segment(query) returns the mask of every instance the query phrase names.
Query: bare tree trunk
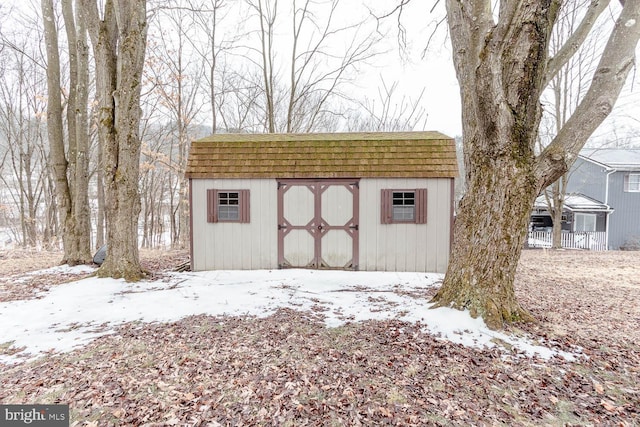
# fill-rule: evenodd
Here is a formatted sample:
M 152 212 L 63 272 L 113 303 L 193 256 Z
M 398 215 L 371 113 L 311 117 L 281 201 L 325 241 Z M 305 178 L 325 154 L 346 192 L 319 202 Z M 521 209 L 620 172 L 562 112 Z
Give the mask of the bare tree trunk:
M 265 104 L 266 128 L 267 132 L 272 133 L 276 132 L 274 95 L 275 89 L 275 80 L 273 66 L 274 53 L 273 52 L 273 45 L 275 21 L 277 14 L 278 1 L 274 0 L 272 5 L 269 0 L 264 4 L 262 0 L 248 0 L 248 4 L 256 11 L 260 24 L 259 37 L 261 45 L 260 53 L 261 55 L 261 69 L 264 88 Z
M 560 2 L 553 0 L 523 0 L 519 2 L 500 2 L 497 23 L 490 2 L 481 0 L 463 2 L 447 0 L 447 17 L 454 54 L 454 64 L 460 86 L 463 113 L 464 155 L 468 190 L 462 200 L 456 222 L 452 254 L 443 285 L 433 299 L 435 306 L 448 306 L 460 309 L 469 309 L 472 316 L 482 316 L 490 328 L 501 328 L 504 322 L 528 320 L 532 318 L 516 301 L 514 289 L 515 272 L 521 252 L 533 201 L 540 191 L 564 174 L 575 160 L 579 151 L 593 131 L 609 113 L 629 73 L 640 33 L 640 2 L 626 2 L 602 56 L 590 88 L 574 114 L 549 146 L 537 157 L 534 150 L 541 115 L 540 96 L 550 78 L 547 74 L 549 36 L 558 12 Z M 588 7 L 601 7 L 595 2 Z
M 35 247 L 38 243 L 39 207 L 46 184 L 46 165 L 41 163 L 44 140 L 40 117 L 44 115 L 38 97 L 47 90 L 41 84 L 41 75 L 32 59 L 33 52 L 29 52 L 25 42 L 19 54 L 11 58 L 3 58 L 11 61 L 10 72 L 5 74 L 6 79 L 0 79 L 0 125 L 4 134 L 7 151 L 2 158 L 2 165 L 7 160 L 11 169 L 8 174 L 0 173 L 0 179 L 5 185 L 5 196 L 10 196 L 14 205 L 18 207 L 20 217 L 17 223 L 20 231 L 14 231 L 14 235 L 21 245 Z
M 139 261 L 138 242 L 138 219 L 141 207 L 138 186 L 141 142 L 139 136 L 141 79 L 145 53 L 147 24 L 146 19 L 146 0 L 134 0 L 126 2 L 105 1 L 102 21 L 95 1 L 83 0 L 96 61 L 96 88 L 99 101 L 99 132 L 102 148 L 105 191 L 105 207 L 108 249 L 106 259 L 98 271 L 99 275 L 125 279 L 131 281 L 139 280 L 144 274 Z
M 495 158 L 487 158 L 481 168 L 476 168 L 473 174 L 467 174 L 467 192 L 461 202 L 455 224 L 453 248 L 444 283 L 433 300 L 439 306 L 450 306 L 461 309 L 468 309 L 473 317 L 482 316 L 490 327 L 500 327 L 504 321 L 522 321 L 533 319 L 517 302 L 513 285 L 517 264 L 524 243 L 532 205 L 538 193 L 538 188 L 525 168 L 520 170 L 519 163 L 528 160 L 506 155 Z M 484 148 L 493 140 L 485 139 Z M 505 189 L 500 183 L 509 183 Z
M 564 206 L 566 184 L 567 182 L 567 175 L 565 174 L 553 184 L 551 192 L 552 192 L 552 209 L 551 207 L 553 225 L 552 234 L 552 249 L 562 249 L 562 221 Z
M 182 249 L 189 247 L 190 238 L 189 217 L 189 210 L 188 187 L 188 182 L 183 175 L 180 179 L 179 194 L 179 216 L 180 220 L 179 225 L 179 248 Z
M 75 94 L 75 101 L 77 106 L 74 112 L 75 118 L 75 139 L 76 153 L 74 174 L 72 178 L 74 182 L 73 205 L 73 210 L 76 221 L 75 228 L 75 238 L 77 242 L 77 261 L 86 263 L 91 262 L 91 229 L 89 199 L 89 139 L 88 116 L 89 66 L 88 62 L 89 58 L 88 50 L 86 20 L 81 7 L 77 4 L 75 10 L 76 33 L 75 44 L 69 46 L 69 50 L 75 50 L 77 57 L 77 83 L 71 89 Z M 74 17 L 69 16 L 69 21 Z
M 52 0 L 41 0 L 47 53 L 47 78 L 48 90 L 47 119 L 52 168 L 55 178 L 56 197 L 62 225 L 64 255 L 63 262 L 73 265 L 91 262 L 90 245 L 90 230 L 88 200 L 88 163 L 86 157 L 88 149 L 87 104 L 88 69 L 86 49 L 83 53 L 80 45 L 86 36 L 76 34 L 75 20 L 71 0 L 63 0 L 62 5 L 69 48 L 69 60 L 70 86 L 67 107 L 67 124 L 69 147 L 68 153 L 71 161 L 66 161 L 62 114 L 60 78 L 60 63 L 58 51 L 58 37 Z
M 209 87 L 210 104 L 212 119 L 212 133 L 217 133 L 217 117 L 216 94 L 217 90 L 215 82 L 217 59 L 218 52 L 216 44 L 216 34 L 218 26 L 217 17 L 218 11 L 222 6 L 222 2 L 217 0 L 212 3 L 212 23 L 211 30 L 209 35 L 211 44 L 211 61 L 209 69 L 210 89 Z
M 97 200 L 96 227 L 96 249 L 101 248 L 105 243 L 105 215 L 104 213 L 105 209 L 104 205 L 105 195 L 103 182 L 102 161 L 102 151 L 101 144 L 98 144 L 98 166 L 96 172 L 96 188 L 97 192 L 96 196 Z
M 75 225 L 72 213 L 71 194 L 67 177 L 67 168 L 68 164 L 66 159 L 63 132 L 60 74 L 60 63 L 58 49 L 58 35 L 56 26 L 52 0 L 41 0 L 47 57 L 47 81 L 48 91 L 47 114 L 47 128 L 50 150 L 50 161 L 54 176 L 58 211 L 62 228 L 62 236 L 64 252 L 62 263 L 73 262 L 70 255 L 73 251 L 73 232 Z

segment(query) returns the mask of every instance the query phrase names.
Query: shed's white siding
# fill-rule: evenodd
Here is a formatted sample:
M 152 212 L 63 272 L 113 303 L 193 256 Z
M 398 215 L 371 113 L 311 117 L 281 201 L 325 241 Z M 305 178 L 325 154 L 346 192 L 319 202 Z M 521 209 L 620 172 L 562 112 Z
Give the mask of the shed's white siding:
M 452 193 L 451 178 L 416 179 L 412 178 L 361 178 L 359 192 L 359 250 L 358 269 L 372 271 L 416 271 L 445 273 L 448 262 L 450 245 Z M 194 270 L 251 269 L 278 269 L 277 179 L 192 179 L 192 266 Z M 381 189 L 411 189 L 427 188 L 427 224 L 381 224 Z M 250 223 L 207 223 L 206 189 L 215 189 L 233 190 L 250 189 Z
M 277 184 L 275 179 L 192 179 L 192 201 L 192 261 L 194 270 L 249 269 L 266 269 L 277 268 Z M 250 223 L 207 223 L 206 189 L 218 189 L 235 190 L 250 189 Z
M 373 271 L 421 271 L 445 273 L 449 259 L 451 208 L 451 179 L 443 178 L 417 179 L 410 178 L 376 179 L 364 179 L 360 179 L 360 238 L 359 269 Z M 427 224 L 381 224 L 381 189 L 413 189 L 415 188 L 427 188 Z

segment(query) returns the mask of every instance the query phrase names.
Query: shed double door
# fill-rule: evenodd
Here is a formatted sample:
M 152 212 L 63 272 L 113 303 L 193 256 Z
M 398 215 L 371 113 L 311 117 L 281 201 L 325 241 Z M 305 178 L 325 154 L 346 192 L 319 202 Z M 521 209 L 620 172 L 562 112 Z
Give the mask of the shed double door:
M 290 180 L 278 180 L 278 263 L 280 268 L 357 269 L 358 265 L 359 205 L 359 183 L 357 179 L 343 180 Z

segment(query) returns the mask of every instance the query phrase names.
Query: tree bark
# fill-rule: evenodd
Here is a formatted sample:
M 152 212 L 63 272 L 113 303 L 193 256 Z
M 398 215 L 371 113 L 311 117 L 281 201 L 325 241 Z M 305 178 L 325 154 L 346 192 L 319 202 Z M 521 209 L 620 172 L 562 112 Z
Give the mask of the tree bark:
M 73 231 L 75 227 L 72 211 L 71 194 L 67 177 L 67 168 L 68 164 L 65 152 L 63 130 L 60 76 L 60 62 L 58 50 L 58 31 L 56 27 L 52 0 L 42 0 L 41 2 L 47 58 L 47 86 L 48 90 L 47 111 L 47 131 L 50 149 L 50 164 L 53 171 L 58 212 L 62 229 L 62 237 L 64 253 L 62 263 L 73 262 Z
M 434 307 L 447 306 L 469 310 L 472 316 L 482 316 L 489 327 L 500 328 L 507 322 L 531 320 L 532 316 L 516 301 L 514 286 L 515 273 L 526 233 L 531 209 L 536 195 L 567 171 L 589 136 L 608 114 L 626 79 L 640 33 L 640 2 L 626 2 L 610 38 L 589 91 L 576 111 L 552 143 L 537 157 L 534 150 L 541 114 L 540 97 L 549 79 L 547 71 L 549 38 L 560 4 L 557 0 L 524 0 L 517 2 L 500 1 L 496 23 L 490 1 L 479 0 L 473 1 L 447 0 L 447 19 L 451 36 L 456 73 L 461 88 L 464 156 L 468 190 L 461 202 L 456 222 L 450 263 L 442 286 L 433 299 Z
M 84 0 L 84 9 L 88 19 L 96 66 L 96 89 L 99 102 L 99 136 L 102 147 L 105 199 L 105 208 L 108 248 L 106 258 L 97 275 L 136 281 L 145 276 L 139 261 L 138 242 L 138 219 L 141 207 L 138 185 L 141 142 L 139 137 L 141 77 L 145 54 L 147 25 L 146 18 L 146 2 L 142 0 L 127 1 L 107 0 L 104 5 L 103 19 L 100 21 L 96 1 Z
M 88 183 L 89 179 L 88 168 L 88 96 L 88 57 L 85 22 L 82 13 L 82 8 L 76 7 L 75 17 L 71 0 L 63 0 L 62 8 L 67 35 L 70 61 L 69 66 L 69 98 L 67 104 L 67 124 L 69 147 L 68 153 L 69 159 L 67 175 L 69 184 L 71 203 L 69 228 L 66 232 L 71 246 L 67 249 L 67 261 L 70 265 L 90 263 L 92 259 L 90 243 L 90 213 L 88 195 Z
M 88 198 L 88 177 L 87 142 L 88 138 L 87 119 L 87 102 L 88 68 L 85 51 L 82 58 L 81 44 L 83 35 L 77 33 L 71 0 L 62 1 L 62 9 L 67 35 L 69 51 L 69 94 L 67 102 L 68 159 L 65 153 L 65 144 L 63 128 L 60 75 L 60 62 L 58 50 L 58 33 L 52 0 L 42 0 L 41 4 L 45 34 L 47 57 L 47 82 L 48 92 L 47 115 L 47 128 L 50 150 L 50 161 L 54 176 L 58 212 L 62 226 L 62 237 L 64 253 L 62 262 L 71 265 L 91 263 L 90 244 L 90 224 Z
M 98 144 L 98 166 L 96 172 L 97 205 L 96 224 L 96 249 L 101 248 L 105 243 L 105 212 L 105 195 L 103 182 L 102 159 L 102 148 L 100 144 Z
M 91 249 L 91 219 L 89 201 L 89 147 L 88 104 L 89 82 L 89 58 L 86 21 L 82 8 L 76 3 L 75 13 L 76 27 L 76 35 L 75 48 L 77 55 L 77 84 L 74 89 L 78 107 L 75 112 L 76 118 L 76 168 L 74 178 L 76 191 L 73 198 L 74 212 L 76 219 L 76 228 L 78 243 L 78 260 L 83 259 L 87 262 L 92 262 Z

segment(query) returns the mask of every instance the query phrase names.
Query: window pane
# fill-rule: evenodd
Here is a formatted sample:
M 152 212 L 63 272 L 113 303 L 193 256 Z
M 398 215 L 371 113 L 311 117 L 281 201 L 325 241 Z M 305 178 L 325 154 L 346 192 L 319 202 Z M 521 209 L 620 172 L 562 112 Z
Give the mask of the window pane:
M 410 221 L 414 219 L 414 206 L 393 206 L 393 220 L 398 221 Z
M 222 221 L 227 220 L 239 220 L 239 208 L 236 204 L 236 206 L 220 206 L 218 212 L 218 219 Z
M 630 174 L 629 177 L 629 191 L 640 191 L 640 174 Z
M 218 192 L 218 219 L 221 221 L 229 221 L 238 220 L 240 216 L 239 213 L 239 192 Z
M 592 214 L 587 214 L 575 213 L 575 231 L 584 232 L 589 232 L 596 231 L 596 215 Z
M 415 217 L 415 192 L 393 192 L 392 203 L 393 206 L 392 215 L 394 221 L 413 221 Z

